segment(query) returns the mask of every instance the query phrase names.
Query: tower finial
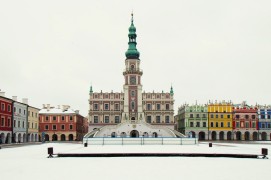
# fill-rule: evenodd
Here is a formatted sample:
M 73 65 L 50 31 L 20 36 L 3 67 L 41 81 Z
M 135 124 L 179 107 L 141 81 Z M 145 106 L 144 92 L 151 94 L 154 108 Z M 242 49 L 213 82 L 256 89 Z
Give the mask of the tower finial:
M 131 17 L 131 21 L 133 24 L 133 11 L 132 9 Z

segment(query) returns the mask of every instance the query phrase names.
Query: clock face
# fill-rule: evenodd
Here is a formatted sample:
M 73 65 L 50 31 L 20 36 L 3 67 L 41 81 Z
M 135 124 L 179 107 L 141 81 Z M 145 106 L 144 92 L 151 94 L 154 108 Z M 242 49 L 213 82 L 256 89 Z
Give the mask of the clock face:
M 135 77 L 131 77 L 130 80 L 131 85 L 132 84 L 136 84 L 136 78 Z

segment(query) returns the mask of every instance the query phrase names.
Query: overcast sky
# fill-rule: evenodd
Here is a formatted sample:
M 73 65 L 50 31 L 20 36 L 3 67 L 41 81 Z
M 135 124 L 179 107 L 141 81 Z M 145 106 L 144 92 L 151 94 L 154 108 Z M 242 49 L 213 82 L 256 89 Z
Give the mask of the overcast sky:
M 231 100 L 235 103 L 239 103 L 245 100 L 250 104 L 271 104 L 271 9 L 271 0 L 173 0 L 169 1 L 123 0 L 114 1 L 98 0 L 84 0 L 80 1 L 68 0 L 49 0 L 45 1 L 35 0 L 12 0 L 0 2 L 0 89 L 6 92 L 6 97 L 18 96 L 19 100 L 23 98 L 29 98 L 29 104 L 41 108 L 43 104 L 49 103 L 53 105 L 68 104 L 74 109 L 79 109 L 82 115 L 86 116 L 88 111 L 89 88 L 92 82 L 94 92 L 112 92 L 122 92 L 124 80 L 122 73 L 125 66 L 125 52 L 128 47 L 128 28 L 130 24 L 130 16 L 132 9 L 134 13 L 134 22 L 137 29 L 137 39 L 143 73 L 142 82 L 145 92 L 155 92 L 169 91 L 172 83 L 175 94 L 175 110 L 184 103 L 194 104 L 196 100 L 203 105 L 210 100 Z

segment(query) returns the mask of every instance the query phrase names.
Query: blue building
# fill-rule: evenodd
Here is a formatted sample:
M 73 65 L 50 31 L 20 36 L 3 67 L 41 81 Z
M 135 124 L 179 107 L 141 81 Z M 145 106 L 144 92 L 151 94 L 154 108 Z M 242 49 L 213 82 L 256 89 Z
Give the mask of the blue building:
M 271 106 L 259 106 L 258 110 L 259 120 L 259 139 L 262 140 L 271 140 Z

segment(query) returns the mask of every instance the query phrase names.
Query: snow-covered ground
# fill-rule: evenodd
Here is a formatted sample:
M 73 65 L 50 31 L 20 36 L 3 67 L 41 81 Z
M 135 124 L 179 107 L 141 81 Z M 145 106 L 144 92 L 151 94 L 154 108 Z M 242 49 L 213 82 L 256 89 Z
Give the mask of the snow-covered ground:
M 62 143 L 45 143 L 47 144 L 34 145 L 12 148 L 4 148 L 0 150 L 0 180 L 17 180 L 21 179 L 36 180 L 66 180 L 89 179 L 107 180 L 111 179 L 122 180 L 144 179 L 153 180 L 153 179 L 182 180 L 188 179 L 189 180 L 203 179 L 210 180 L 214 179 L 218 180 L 241 179 L 251 180 L 260 179 L 271 179 L 270 171 L 271 167 L 271 159 L 258 159 L 221 158 L 187 157 L 137 157 L 87 158 L 47 158 L 47 147 L 54 147 L 54 153 L 72 153 L 79 152 L 83 153 L 92 152 L 98 153 L 107 152 L 190 152 L 213 153 L 261 154 L 261 148 L 268 148 L 269 153 L 271 153 L 271 145 L 258 143 L 254 144 L 218 143 L 213 143 L 213 147 L 209 148 L 207 143 L 200 143 L 199 145 L 173 146 L 161 146 L 157 145 L 151 146 L 135 146 L 131 145 L 123 146 L 114 146 L 110 145 L 104 146 L 89 146 L 84 148 L 82 144 Z

